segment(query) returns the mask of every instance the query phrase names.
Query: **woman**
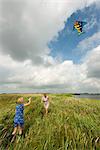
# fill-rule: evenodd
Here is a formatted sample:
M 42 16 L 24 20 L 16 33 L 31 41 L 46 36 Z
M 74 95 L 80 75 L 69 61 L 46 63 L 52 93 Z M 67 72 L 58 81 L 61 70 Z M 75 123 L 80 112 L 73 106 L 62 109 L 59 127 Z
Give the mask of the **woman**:
M 44 104 L 45 111 L 46 115 L 48 114 L 49 102 L 49 98 L 46 93 L 44 94 L 43 95 L 42 100 Z

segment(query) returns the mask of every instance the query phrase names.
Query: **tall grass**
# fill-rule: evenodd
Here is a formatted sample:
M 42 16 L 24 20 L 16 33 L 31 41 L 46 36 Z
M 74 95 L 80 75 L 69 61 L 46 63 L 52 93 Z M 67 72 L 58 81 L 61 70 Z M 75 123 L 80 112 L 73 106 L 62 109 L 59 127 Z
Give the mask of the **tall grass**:
M 6 95 L 0 95 L 0 150 L 6 150 L 4 149 L 11 150 L 57 150 L 100 150 L 100 101 L 92 100 L 83 100 L 75 99 L 72 95 L 62 94 L 51 94 L 49 95 L 50 99 L 50 106 L 48 115 L 46 117 L 44 110 L 43 105 L 41 102 L 41 95 L 32 94 L 30 95 L 25 94 L 23 95 L 16 95 L 10 94 L 12 95 L 8 95 L 4 94 Z M 32 96 L 32 101 L 31 105 L 25 108 L 25 121 L 24 134 L 21 138 L 18 134 L 12 142 L 10 134 L 11 135 L 13 128 L 13 119 L 15 111 L 15 105 L 16 99 L 20 96 L 24 96 L 25 100 L 27 100 L 27 97 Z

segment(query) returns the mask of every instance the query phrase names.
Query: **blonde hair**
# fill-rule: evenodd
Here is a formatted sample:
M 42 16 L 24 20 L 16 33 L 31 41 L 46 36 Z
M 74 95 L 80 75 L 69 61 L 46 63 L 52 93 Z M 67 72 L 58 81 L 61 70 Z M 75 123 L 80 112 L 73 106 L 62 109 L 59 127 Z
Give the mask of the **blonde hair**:
M 17 99 L 16 103 L 18 104 L 22 104 L 21 98 L 23 97 L 21 97 Z

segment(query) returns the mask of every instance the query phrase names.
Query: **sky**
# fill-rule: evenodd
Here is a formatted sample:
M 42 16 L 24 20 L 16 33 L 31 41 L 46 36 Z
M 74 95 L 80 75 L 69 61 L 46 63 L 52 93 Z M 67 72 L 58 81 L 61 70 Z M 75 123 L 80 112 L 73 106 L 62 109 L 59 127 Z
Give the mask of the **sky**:
M 100 0 L 40 0 L 0 0 L 0 93 L 26 93 L 45 92 L 60 93 L 64 92 L 73 93 L 82 93 L 86 92 L 91 93 L 100 93 L 100 24 Z M 84 33 L 79 36 L 77 31 L 73 31 L 73 25 L 76 20 L 84 21 L 88 23 L 83 27 Z

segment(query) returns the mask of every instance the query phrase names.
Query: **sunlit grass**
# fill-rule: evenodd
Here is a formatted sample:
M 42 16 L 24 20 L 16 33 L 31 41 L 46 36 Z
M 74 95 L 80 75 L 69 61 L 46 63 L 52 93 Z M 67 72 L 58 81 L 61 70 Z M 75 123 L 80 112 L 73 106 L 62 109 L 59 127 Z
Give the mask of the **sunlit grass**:
M 4 94 L 6 95 L 0 95 L 0 146 L 0 150 L 4 150 L 8 148 L 10 150 L 29 150 L 82 150 L 99 150 L 100 146 L 100 101 L 98 100 L 80 100 L 73 97 L 72 95 L 68 94 L 51 94 L 49 95 L 50 99 L 50 106 L 48 116 L 45 116 L 44 111 L 43 105 L 41 102 L 41 95 L 33 94 L 19 94 L 15 95 L 11 94 L 10 95 Z M 24 96 L 24 97 L 27 102 L 27 97 L 32 96 L 32 101 L 31 105 L 25 108 L 25 122 L 24 134 L 21 138 L 17 135 L 13 142 L 11 142 L 10 136 L 12 132 L 13 128 L 13 119 L 15 111 L 16 101 L 16 99 L 20 96 Z

